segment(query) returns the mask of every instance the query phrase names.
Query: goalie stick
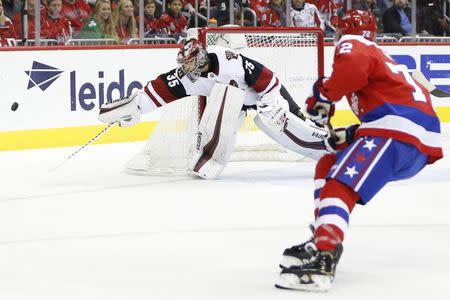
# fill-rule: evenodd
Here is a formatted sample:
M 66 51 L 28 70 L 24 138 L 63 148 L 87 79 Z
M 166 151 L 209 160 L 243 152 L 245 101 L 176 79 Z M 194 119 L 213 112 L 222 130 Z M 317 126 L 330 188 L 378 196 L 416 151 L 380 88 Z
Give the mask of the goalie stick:
M 420 83 L 429 91 L 432 96 L 439 98 L 450 98 L 450 92 L 447 92 L 438 88 L 429 82 L 423 74 L 423 73 L 418 70 L 414 70 L 412 73 L 412 77 Z
M 58 165 L 50 170 L 50 171 L 54 171 L 61 167 L 63 165 L 69 160 L 76 155 L 82 150 L 86 147 L 94 142 L 107 132 L 116 124 L 118 124 L 116 121 L 115 123 L 111 123 L 85 144 L 74 152 Z

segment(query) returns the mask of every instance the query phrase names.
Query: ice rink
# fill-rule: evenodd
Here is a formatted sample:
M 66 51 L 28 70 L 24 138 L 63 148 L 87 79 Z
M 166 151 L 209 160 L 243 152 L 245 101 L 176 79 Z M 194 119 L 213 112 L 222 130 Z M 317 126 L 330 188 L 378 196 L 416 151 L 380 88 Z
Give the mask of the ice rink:
M 277 299 L 450 299 L 448 288 L 450 281 L 450 147 L 445 148 L 446 158 L 423 170 L 416 178 L 388 185 L 367 207 L 358 206 L 354 211 L 344 246 L 344 254 L 338 267 L 335 284 L 329 293 L 319 294 L 281 290 L 274 287 L 279 271 L 278 265 L 283 249 L 303 241 L 309 234 L 307 227 L 312 218 L 313 162 L 293 163 L 254 162 L 230 163 L 219 180 L 208 181 L 187 177 L 142 177 L 125 174 L 122 169 L 127 159 L 140 149 L 141 143 L 89 146 L 55 172 L 48 172 L 77 148 L 6 152 L 0 152 L 1 179 L 0 202 L 0 300 L 24 299 L 31 300 L 43 299 L 168 300 L 252 299 L 259 300 Z

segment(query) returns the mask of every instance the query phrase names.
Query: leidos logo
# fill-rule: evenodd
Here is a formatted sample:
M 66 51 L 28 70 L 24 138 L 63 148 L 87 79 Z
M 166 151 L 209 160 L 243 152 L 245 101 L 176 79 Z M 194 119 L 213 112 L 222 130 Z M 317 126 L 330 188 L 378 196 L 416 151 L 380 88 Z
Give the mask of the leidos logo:
M 98 71 L 96 80 L 85 82 L 79 79 L 87 76 L 78 76 L 77 71 L 70 72 L 70 105 L 71 111 L 76 111 L 79 106 L 84 111 L 89 111 L 93 109 L 97 106 L 99 107 L 106 102 L 110 102 L 114 99 L 128 95 L 131 95 L 134 89 L 142 89 L 142 84 L 138 81 L 132 81 L 126 84 L 124 68 L 118 71 L 118 81 L 105 81 L 105 71 Z M 88 74 L 92 76 L 91 72 Z
M 38 61 L 33 61 L 31 70 L 25 72 L 29 77 L 28 85 L 27 89 L 30 89 L 37 85 L 43 92 L 57 79 L 58 79 L 63 71 L 57 69 L 57 68 L 37 62 Z
M 131 95 L 134 89 L 142 89 L 142 84 L 138 81 L 127 81 L 125 77 L 125 69 L 120 69 L 118 73 L 114 72 L 105 76 L 105 71 L 97 70 L 98 71 L 89 70 L 87 73 L 81 70 L 71 71 L 69 76 L 70 106 L 70 110 L 75 111 L 80 108 L 88 112 L 96 107 L 100 107 L 103 103 L 111 101 L 127 95 Z M 24 72 L 29 76 L 28 89 L 38 86 L 43 92 L 64 72 L 54 67 L 35 61 L 33 61 L 31 70 Z M 104 80 L 107 76 L 110 80 Z M 86 78 L 90 78 L 86 82 Z

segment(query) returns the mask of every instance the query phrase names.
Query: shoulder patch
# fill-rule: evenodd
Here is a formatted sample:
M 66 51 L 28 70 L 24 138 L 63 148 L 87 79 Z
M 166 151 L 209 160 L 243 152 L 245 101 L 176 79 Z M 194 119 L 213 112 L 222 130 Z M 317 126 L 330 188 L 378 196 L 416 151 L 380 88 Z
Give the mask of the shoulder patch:
M 238 56 L 235 52 L 228 50 L 225 51 L 225 55 L 227 59 L 227 60 L 236 59 L 238 58 Z

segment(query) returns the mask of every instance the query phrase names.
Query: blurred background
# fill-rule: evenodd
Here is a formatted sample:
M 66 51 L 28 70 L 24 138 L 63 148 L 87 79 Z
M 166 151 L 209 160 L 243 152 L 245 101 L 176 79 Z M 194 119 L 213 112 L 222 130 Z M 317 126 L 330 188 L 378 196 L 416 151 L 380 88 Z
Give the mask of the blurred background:
M 348 9 L 370 10 L 376 15 L 378 24 L 378 42 L 448 42 L 449 32 L 450 0 L 266 0 L 40 0 L 0 0 L 0 46 L 65 45 L 141 44 L 177 44 L 186 36 L 188 27 L 221 26 L 231 24 L 248 27 L 319 27 L 324 31 L 325 41 L 333 41 L 338 18 Z

